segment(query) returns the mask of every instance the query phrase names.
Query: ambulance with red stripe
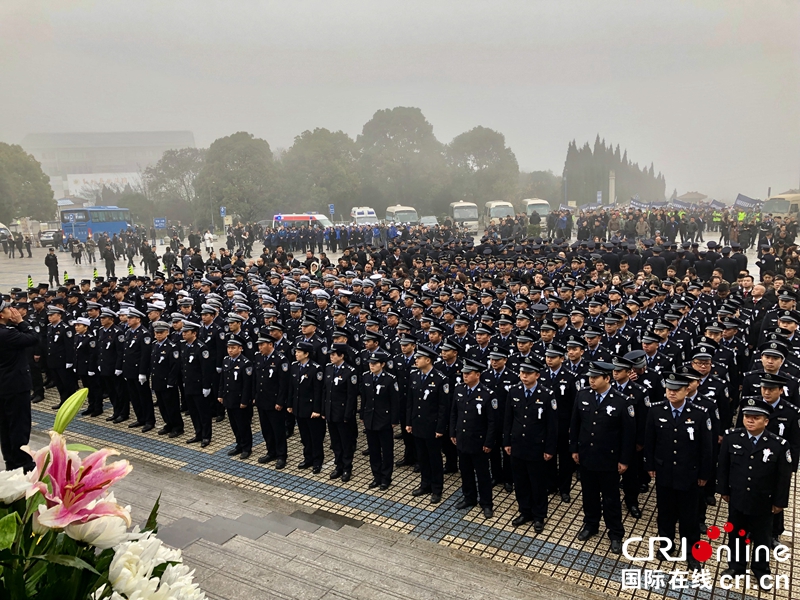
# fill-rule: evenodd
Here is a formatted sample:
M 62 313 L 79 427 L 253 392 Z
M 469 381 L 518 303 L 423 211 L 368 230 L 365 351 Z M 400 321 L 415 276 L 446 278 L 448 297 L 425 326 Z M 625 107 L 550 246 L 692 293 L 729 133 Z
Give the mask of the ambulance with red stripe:
M 275 229 L 282 227 L 287 228 L 298 228 L 304 226 L 308 226 L 325 228 L 334 226 L 327 216 L 314 212 L 306 213 L 287 213 L 274 215 L 272 223 L 272 227 Z

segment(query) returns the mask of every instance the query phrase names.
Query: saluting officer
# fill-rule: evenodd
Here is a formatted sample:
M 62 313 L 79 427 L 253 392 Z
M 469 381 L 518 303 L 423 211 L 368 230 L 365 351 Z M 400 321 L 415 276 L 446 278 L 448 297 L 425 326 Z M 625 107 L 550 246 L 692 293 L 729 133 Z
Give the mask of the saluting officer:
M 558 446 L 559 413 L 557 399 L 552 389 L 539 384 L 540 374 L 546 367 L 534 357 L 528 355 L 519 362 L 519 382 L 509 389 L 503 424 L 503 444 L 505 453 L 511 457 L 516 498 L 520 514 L 512 520 L 512 526 L 517 527 L 533 520 L 535 532 L 540 533 L 544 530 L 544 521 L 547 515 L 548 501 L 547 485 L 549 476 L 547 463 L 555 458 Z
M 284 416 L 290 390 L 291 378 L 289 371 L 289 358 L 275 350 L 275 340 L 269 336 L 257 338 L 258 353 L 254 358 L 255 372 L 254 388 L 255 404 L 258 411 L 260 424 L 267 450 L 266 454 L 257 460 L 261 465 L 276 460 L 276 469 L 280 470 L 286 467 L 287 454 L 286 423 Z
M 747 568 L 747 557 L 744 538 L 739 532 L 749 532 L 749 553 L 752 571 L 760 581 L 762 576 L 770 573 L 769 560 L 769 551 L 771 547 L 773 515 L 782 511 L 788 506 L 792 469 L 792 457 L 788 442 L 765 429 L 773 412 L 772 406 L 762 399 L 750 398 L 743 402 L 742 410 L 744 428 L 731 429 L 725 433 L 720 450 L 717 474 L 717 490 L 729 505 L 729 521 L 734 525 L 728 539 L 732 557 L 723 575 L 734 576 L 744 574 Z
M 415 356 L 416 368 L 411 371 L 407 390 L 407 431 L 414 436 L 421 475 L 420 486 L 412 491 L 412 496 L 416 497 L 430 493 L 430 503 L 435 504 L 440 502 L 443 489 L 443 470 L 440 439 L 448 434 L 449 422 L 449 411 L 451 403 L 451 391 L 445 375 L 433 368 L 433 362 L 436 358 L 436 352 L 430 347 L 418 344 Z
M 613 365 L 600 361 L 591 363 L 587 373 L 589 377 L 589 389 L 581 389 L 576 396 L 570 431 L 570 443 L 574 459 L 580 469 L 583 500 L 584 524 L 577 537 L 578 541 L 585 541 L 598 533 L 601 515 L 606 523 L 612 553 L 621 554 L 624 532 L 619 494 L 619 478 L 630 466 L 635 448 L 635 410 L 626 397 L 611 388 L 610 382 Z
M 199 323 L 184 320 L 182 330 L 184 343 L 181 348 L 181 378 L 183 386 L 183 392 L 192 422 L 194 430 L 194 436 L 185 442 L 189 444 L 200 442 L 203 449 L 211 443 L 212 433 L 211 393 L 214 381 L 217 377 L 215 364 L 207 347 L 198 337 L 198 333 L 201 327 Z
M 699 519 L 698 508 L 699 489 L 706 485 L 711 475 L 712 463 L 712 421 L 706 408 L 687 401 L 689 381 L 682 375 L 670 373 L 665 380 L 667 402 L 652 404 L 648 413 L 645 432 L 644 463 L 651 478 L 655 479 L 658 535 L 674 541 L 677 521 L 680 525 L 680 537 L 685 540 L 687 548 L 691 548 L 700 538 L 700 532 L 696 525 Z M 700 563 L 690 555 L 688 561 L 689 568 L 695 570 L 700 568 Z
M 222 373 L 220 377 L 218 402 L 224 406 L 227 410 L 231 427 L 236 441 L 235 447 L 227 452 L 228 456 L 234 456 L 239 455 L 240 459 L 245 460 L 251 456 L 253 439 L 251 426 L 253 411 L 253 364 L 242 353 L 242 342 L 236 338 L 232 338 L 227 341 L 227 351 L 228 355 L 223 361 Z
M 330 362 L 325 368 L 323 381 L 324 419 L 327 424 L 335 459 L 335 468 L 330 474 L 330 479 L 341 478 L 343 482 L 349 481 L 352 473 L 355 445 L 354 430 L 352 426 L 356 416 L 358 389 L 358 376 L 353 368 L 344 361 L 348 348 L 347 344 L 333 344 L 330 348 L 328 355 Z
M 170 324 L 162 321 L 157 321 L 152 324 L 155 341 L 152 345 L 150 371 L 152 389 L 155 393 L 159 410 L 165 425 L 156 433 L 174 438 L 184 433 L 184 425 L 180 410 L 180 401 L 178 391 L 180 382 L 181 368 L 180 351 L 178 345 L 169 340 Z
M 59 403 L 52 408 L 58 409 L 64 401 L 77 391 L 77 382 L 73 368 L 75 361 L 73 338 L 73 331 L 63 320 L 65 312 L 60 306 L 50 305 L 47 310 L 49 324 L 47 330 L 47 364 L 57 388 L 59 395 Z
M 398 379 L 383 369 L 390 356 L 379 349 L 367 358 L 369 371 L 363 373 L 360 385 L 361 406 L 360 411 L 360 418 L 363 422 L 366 436 L 373 478 L 368 488 L 378 487 L 383 491 L 387 490 L 391 484 L 394 464 L 393 426 L 401 422 L 402 404 Z
M 450 438 L 458 453 L 462 484 L 463 498 L 455 506 L 456 510 L 469 509 L 480 503 L 485 519 L 493 518 L 492 487 L 490 469 L 490 453 L 494 445 L 495 429 L 498 425 L 495 421 L 498 402 L 491 389 L 481 383 L 481 374 L 486 368 L 486 362 L 465 357 L 461 369 L 463 382 L 456 385 L 453 391 L 453 402 L 450 414 Z
M 97 417 L 103 413 L 103 396 L 100 382 L 97 376 L 98 350 L 96 338 L 92 332 L 90 318 L 80 317 L 72 323 L 75 330 L 74 342 L 75 346 L 75 371 L 77 376 L 89 391 L 87 408 L 81 414 L 85 416 Z
M 325 423 L 322 417 L 323 409 L 322 390 L 323 370 L 321 366 L 310 359 L 316 348 L 315 344 L 300 340 L 295 345 L 295 362 L 291 365 L 292 387 L 291 403 L 287 410 L 296 418 L 301 437 L 304 458 L 298 465 L 299 470 L 311 467 L 314 474 L 320 473 L 324 458 Z
M 102 308 L 100 316 L 100 327 L 96 330 L 98 349 L 98 373 L 104 394 L 108 395 L 112 405 L 112 414 L 105 420 L 120 423 L 129 418 L 129 404 L 125 396 L 126 392 L 121 385 L 122 364 L 125 342 L 125 336 L 119 327 L 115 325 L 116 313 L 108 308 Z
M 134 308 L 129 308 L 128 313 L 128 327 L 124 351 L 122 368 L 130 401 L 136 416 L 136 421 L 128 425 L 129 428 L 142 427 L 143 433 L 152 430 L 155 425 L 155 418 L 151 391 L 148 379 L 152 339 L 152 334 L 147 328 L 141 325 L 141 321 L 146 315 Z

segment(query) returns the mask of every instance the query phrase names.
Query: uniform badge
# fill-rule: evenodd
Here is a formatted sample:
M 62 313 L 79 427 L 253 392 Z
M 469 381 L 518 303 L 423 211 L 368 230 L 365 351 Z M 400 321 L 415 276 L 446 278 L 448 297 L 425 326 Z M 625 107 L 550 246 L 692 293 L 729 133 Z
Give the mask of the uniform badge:
M 712 428 L 712 423 L 710 418 L 708 418 L 706 422 L 706 423 L 707 428 L 710 432 Z
M 387 360 L 387 366 L 390 370 L 393 369 L 393 361 L 389 360 L 388 362 Z
M 220 332 L 219 336 L 221 340 L 225 340 L 225 332 Z
M 322 346 L 321 349 L 322 353 L 327 355 L 328 350 L 327 346 Z
M 252 375 L 253 370 L 252 366 L 247 366 L 249 367 L 246 367 L 245 371 L 248 376 Z
M 351 376 L 351 383 L 355 385 L 357 382 L 357 374 L 356 376 L 355 374 Z
M 73 334 L 74 333 L 70 330 L 67 330 L 66 332 L 66 336 L 69 338 L 71 338 Z
M 394 384 L 394 388 L 398 393 L 399 391 L 399 386 L 397 382 L 395 382 Z
M 252 342 L 248 341 L 247 345 L 248 349 L 252 349 Z
M 289 367 L 288 363 L 282 363 L 281 367 L 284 372 L 287 372 Z
M 444 395 L 449 393 L 449 384 L 445 383 L 442 387 Z
M 320 381 L 322 381 L 323 377 L 323 375 L 322 371 L 319 371 L 317 374 L 317 379 Z
M 790 449 L 789 451 L 788 449 L 786 452 L 786 461 L 790 463 L 792 462 L 791 453 Z
M 125 336 L 123 335 L 119 335 L 117 339 L 118 339 L 119 342 L 124 342 L 125 340 Z
M 633 406 L 628 406 L 627 409 L 628 414 L 632 417 L 636 416 L 635 415 L 635 411 Z
M 552 400 L 551 398 L 551 406 L 553 410 L 557 410 L 557 401 L 554 397 Z
M 649 399 L 650 398 L 645 398 L 644 403 L 647 408 L 651 407 L 651 403 Z
M 179 356 L 179 350 L 178 352 L 177 350 L 173 352 L 173 356 L 176 360 Z
M 360 357 L 356 357 L 355 360 L 356 365 L 360 365 L 361 363 L 361 359 Z
M 208 350 L 204 350 L 202 353 L 203 358 L 208 359 L 210 355 Z
M 149 345 L 151 341 L 151 339 L 149 336 L 145 336 L 143 339 L 144 344 Z
M 93 340 L 89 342 L 89 346 L 92 348 L 95 348 L 96 346 L 96 342 Z
M 496 410 L 498 407 L 498 402 L 497 398 L 492 398 L 491 403 L 492 408 Z
M 40 332 L 40 328 L 38 325 L 34 327 L 35 332 L 39 333 Z

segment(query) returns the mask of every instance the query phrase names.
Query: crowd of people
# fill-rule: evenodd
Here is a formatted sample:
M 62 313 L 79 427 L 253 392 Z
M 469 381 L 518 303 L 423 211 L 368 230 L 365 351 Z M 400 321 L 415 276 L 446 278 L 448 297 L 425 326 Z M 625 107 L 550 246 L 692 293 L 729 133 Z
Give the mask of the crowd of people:
M 766 219 L 758 224 L 759 259 L 752 266 L 741 243 L 678 241 L 660 230 L 644 240 L 614 224 L 615 213 L 605 213 L 605 228 L 575 242 L 515 234 L 516 219 L 490 227 L 480 241 L 455 237 L 449 229 L 402 228 L 384 244 L 351 235 L 336 262 L 300 240 L 298 259 L 277 240 L 263 245 L 261 255 L 248 259 L 249 231 L 229 232 L 225 247 L 200 249 L 200 231 L 184 249 L 179 243 L 164 273 L 153 265 L 148 276 L 104 277 L 12 290 L 4 297 L 0 322 L 0 373 L 17 384 L 2 391 L 5 411 L 0 434 L 7 468 L 30 468 L 30 457 L 19 450 L 30 431 L 30 403 L 42 402 L 46 385 L 56 386 L 61 403 L 82 385 L 90 390 L 84 416 L 101 417 L 106 396 L 113 407 L 107 420 L 174 438 L 187 435 L 186 444 L 210 445 L 216 425 L 227 418 L 236 442 L 229 455 L 246 461 L 252 458 L 254 411 L 266 444 L 258 462 L 282 470 L 290 459 L 318 475 L 330 448 L 336 468 L 325 476 L 348 482 L 355 468 L 371 470 L 370 488 L 389 489 L 396 468 L 419 471 L 419 484 L 412 494 L 440 503 L 445 475 L 460 473 L 462 494 L 457 511 L 479 506 L 485 518 L 493 518 L 495 493 L 515 493 L 518 513 L 510 523 L 543 532 L 552 502 L 569 502 L 579 479 L 584 522 L 577 539 L 584 541 L 599 533 L 602 519 L 612 552 L 620 553 L 624 536 L 623 505 L 632 519 L 641 518 L 640 496 L 655 486 L 657 535 L 692 546 L 706 532 L 705 511 L 720 498 L 728 504 L 731 547 L 775 547 L 785 527 L 783 516 L 800 453 L 800 346 L 795 229 Z M 729 561 L 728 573 L 769 574 L 769 558 L 742 552 Z M 289 457 L 286 439 L 299 430 L 303 456 Z M 355 460 L 358 438 L 366 437 L 368 465 Z M 689 568 L 701 566 L 690 553 Z

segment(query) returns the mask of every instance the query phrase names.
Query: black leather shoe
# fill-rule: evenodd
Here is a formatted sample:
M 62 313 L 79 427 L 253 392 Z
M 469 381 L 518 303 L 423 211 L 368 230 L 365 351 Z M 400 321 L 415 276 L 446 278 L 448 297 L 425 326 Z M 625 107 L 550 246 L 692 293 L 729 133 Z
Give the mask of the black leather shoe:
M 287 429 L 286 432 L 286 436 L 287 438 L 291 438 L 294 434 L 295 433 L 293 428 L 291 429 Z
M 507 482 L 503 484 L 504 490 L 508 493 L 509 493 L 513 492 L 514 488 L 513 483 Z
M 117 417 L 118 419 L 117 415 L 112 415 L 108 417 L 106 417 L 106 421 L 110 422 L 112 421 L 116 421 Z
M 215 418 L 214 421 L 218 423 L 224 421 L 225 419 L 225 415 L 223 414 L 224 415 L 220 415 Z
M 349 482 L 351 478 L 351 471 L 347 470 L 348 471 L 343 471 L 341 478 L 342 483 L 343 482 Z
M 597 534 L 597 532 L 590 529 L 586 527 L 584 527 L 577 536 L 577 541 L 586 541 Z
M 95 418 L 100 416 L 104 413 L 103 412 L 102 410 L 97 410 L 92 412 L 88 415 L 92 418 Z
M 158 435 L 167 435 L 169 432 L 170 434 L 170 429 L 167 427 L 165 426 L 160 429 L 157 432 Z
M 488 507 L 484 507 L 483 510 L 483 514 L 486 519 L 490 519 L 493 518 L 494 514 L 492 508 Z
M 311 461 L 302 460 L 297 466 L 298 469 L 306 469 L 311 467 L 312 465 Z
M 563 493 L 562 492 L 561 497 L 562 502 L 566 503 L 570 503 L 571 502 L 571 498 L 569 493 Z
M 698 571 L 702 570 L 702 564 L 696 559 L 690 557 L 687 562 L 688 570 L 692 572 L 694 571 Z
M 187 439 L 185 443 L 190 444 L 196 443 L 201 441 L 201 439 L 200 437 L 195 435 L 195 436 L 189 439 Z
M 173 430 L 168 434 L 168 438 L 175 438 L 180 436 L 184 434 L 184 431 L 180 430 Z
M 401 459 L 395 462 L 395 466 L 398 467 L 412 466 L 414 463 L 414 461 L 406 458 Z
M 430 497 L 430 504 L 437 504 L 441 502 L 441 494 L 432 493 Z
M 621 540 L 611 540 L 610 543 L 610 551 L 615 554 L 619 555 L 622 551 L 622 544 Z
M 361 454 L 363 455 L 361 456 L 368 456 L 370 454 L 369 449 L 364 449 Z
M 144 433 L 146 433 L 154 429 L 156 427 L 152 424 L 147 424 L 143 426 L 142 431 Z
M 446 474 L 454 474 L 459 472 L 457 467 L 455 466 L 448 466 L 443 469 L 443 473 Z
M 339 468 L 336 468 L 330 473 L 329 478 L 332 480 L 338 479 L 342 476 L 343 470 Z
M 716 506 L 716 498 L 713 496 L 709 496 L 705 498 L 706 504 L 709 506 Z
M 133 423 L 128 424 L 128 428 L 130 428 L 143 427 L 144 425 L 145 424 L 138 421 L 134 421 Z
M 242 452 L 239 457 L 241 460 L 245 460 L 249 458 L 251 456 L 252 452 L 248 450 L 246 450 Z
M 639 492 L 643 494 L 648 492 L 649 490 L 649 485 L 645 483 L 643 484 L 641 484 L 640 487 Z
M 628 510 L 629 514 L 636 519 L 638 519 L 642 517 L 642 513 L 640 508 L 635 505 L 628 508 Z
M 534 531 L 537 533 L 542 533 L 544 529 L 544 522 L 540 520 L 536 520 L 533 525 Z
M 51 407 L 53 410 L 57 410 L 60 409 L 61 405 L 61 403 L 54 405 Z
M 431 492 L 430 488 L 424 488 L 420 486 L 412 491 L 411 494 L 414 497 L 418 497 L 427 494 Z
M 395 433 L 393 437 L 394 440 L 398 440 L 402 439 L 402 433 Z
M 31 403 L 38 403 L 44 400 L 44 397 L 40 395 L 37 394 L 31 399 Z
M 724 570 L 721 574 L 721 576 L 725 576 L 726 575 L 730 577 L 734 577 L 738 575 L 742 575 L 746 572 L 742 571 L 739 571 L 733 568 L 729 568 Z
M 532 518 L 524 515 L 520 515 L 513 519 L 511 523 L 512 527 L 518 527 L 533 520 Z
M 382 483 L 379 488 L 381 491 L 385 491 L 389 489 L 390 485 L 389 483 Z
M 201 448 L 204 448 L 210 445 L 211 441 L 210 439 L 203 439 L 201 443 Z
M 236 447 L 235 447 L 230 450 L 227 453 L 228 456 L 234 456 L 239 454 L 243 451 L 242 450 Z
M 319 474 L 321 471 L 321 466 L 317 465 L 319 466 L 314 466 L 312 469 L 312 473 L 315 474 Z
M 378 487 L 379 487 L 380 483 L 377 479 L 373 479 L 368 486 L 368 489 L 372 489 Z
M 92 413 L 92 409 L 90 408 L 88 408 L 80 412 L 81 416 L 88 416 Z
M 286 460 L 284 459 L 277 459 L 275 467 L 277 470 L 281 470 L 285 468 L 286 464 Z
M 770 545 L 773 550 L 777 548 L 780 544 L 781 543 L 778 537 L 773 537 Z
M 128 420 L 129 418 L 130 417 L 125 418 L 127 417 L 117 416 L 113 421 L 113 423 L 118 424 L 122 423 Z
M 476 505 L 475 503 L 469 503 L 464 499 L 462 499 L 453 507 L 457 510 L 470 509 Z
M 413 467 L 413 472 L 416 473 L 420 473 L 421 471 L 420 467 L 418 463 L 415 463 Z
M 260 464 L 265 464 L 270 462 L 277 459 L 276 458 L 276 457 L 268 454 L 258 458 L 257 462 Z

